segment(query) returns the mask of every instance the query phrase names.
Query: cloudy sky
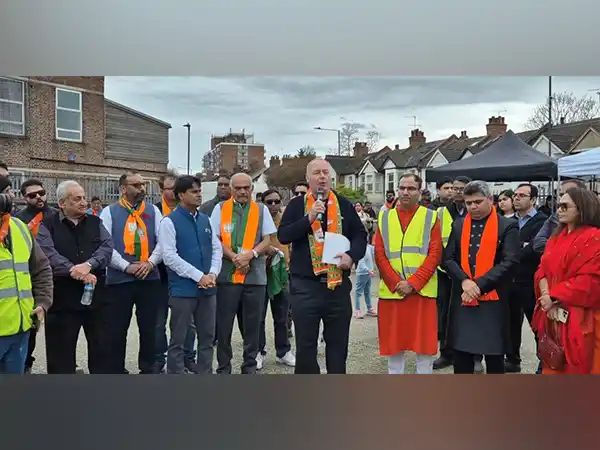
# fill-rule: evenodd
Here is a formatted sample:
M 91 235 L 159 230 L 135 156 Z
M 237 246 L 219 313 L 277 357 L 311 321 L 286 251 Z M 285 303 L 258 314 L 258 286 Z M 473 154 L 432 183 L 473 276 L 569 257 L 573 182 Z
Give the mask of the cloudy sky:
M 255 142 L 266 144 L 267 159 L 274 154 L 295 153 L 298 148 L 307 145 L 314 146 L 319 154 L 334 153 L 337 148 L 337 137 L 334 132 L 316 131 L 312 127 L 337 128 L 346 120 L 376 126 L 381 135 L 380 146 L 400 144 L 401 148 L 408 146 L 408 137 L 414 123 L 412 116 L 417 116 L 417 122 L 428 140 L 440 139 L 467 129 L 469 137 L 485 134 L 487 119 L 493 115 L 504 115 L 510 129 L 521 131 L 535 105 L 548 101 L 548 78 L 540 77 L 396 77 L 391 78 L 325 77 L 314 78 L 297 77 L 223 78 L 195 77 L 106 77 L 105 97 L 170 123 L 170 166 L 185 172 L 187 154 L 187 131 L 182 125 L 188 122 L 192 124 L 191 143 L 191 165 L 193 171 L 201 170 L 202 155 L 209 150 L 210 135 L 244 130 L 255 135 Z M 568 90 L 580 95 L 597 95 L 591 89 L 600 89 L 600 77 L 553 77 L 553 92 Z

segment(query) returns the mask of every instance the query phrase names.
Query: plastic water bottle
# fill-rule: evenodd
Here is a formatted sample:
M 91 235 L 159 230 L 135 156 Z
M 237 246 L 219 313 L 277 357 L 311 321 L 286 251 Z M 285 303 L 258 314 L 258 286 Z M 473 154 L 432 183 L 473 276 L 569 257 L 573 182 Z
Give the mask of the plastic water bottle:
M 91 283 L 87 283 L 86 285 L 85 283 L 83 294 L 81 298 L 81 304 L 87 306 L 91 305 L 95 286 Z

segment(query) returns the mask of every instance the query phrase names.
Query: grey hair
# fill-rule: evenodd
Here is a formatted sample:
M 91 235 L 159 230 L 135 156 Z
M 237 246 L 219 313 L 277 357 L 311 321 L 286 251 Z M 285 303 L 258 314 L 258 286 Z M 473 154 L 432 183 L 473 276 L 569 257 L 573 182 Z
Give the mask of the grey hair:
M 252 177 L 248 174 L 243 172 L 240 172 L 233 175 L 230 180 L 230 185 L 233 189 L 233 180 L 235 177 L 239 177 L 241 176 L 246 177 L 249 181 L 252 188 L 253 186 L 253 181 Z
M 323 161 L 327 163 L 330 169 L 332 168 L 331 164 L 325 159 L 321 157 L 317 157 L 313 159 L 307 164 L 306 171 L 306 175 L 307 181 L 310 177 L 310 172 L 312 167 L 316 162 Z
M 80 187 L 79 183 L 73 180 L 67 180 L 62 182 L 57 186 L 56 192 L 57 200 L 58 201 L 63 200 L 68 196 L 68 192 L 69 188 L 74 187 Z
M 463 195 L 470 195 L 481 194 L 488 198 L 492 196 L 491 190 L 489 186 L 485 181 L 479 180 L 475 180 L 470 182 L 465 186 L 464 190 Z

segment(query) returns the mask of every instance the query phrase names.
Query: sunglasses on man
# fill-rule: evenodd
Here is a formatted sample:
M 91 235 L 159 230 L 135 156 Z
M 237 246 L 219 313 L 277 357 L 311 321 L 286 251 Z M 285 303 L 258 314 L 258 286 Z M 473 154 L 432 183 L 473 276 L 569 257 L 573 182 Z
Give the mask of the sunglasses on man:
M 294 192 L 294 196 L 304 196 L 306 193 L 303 191 L 297 191 L 299 192 Z
M 46 195 L 46 191 L 44 190 L 39 190 L 41 191 L 32 192 L 24 195 L 27 197 L 27 198 L 32 200 L 38 197 L 42 197 Z
M 264 202 L 265 204 L 270 205 L 276 205 L 281 204 L 281 200 L 277 199 L 272 199 L 274 200 L 268 200 Z

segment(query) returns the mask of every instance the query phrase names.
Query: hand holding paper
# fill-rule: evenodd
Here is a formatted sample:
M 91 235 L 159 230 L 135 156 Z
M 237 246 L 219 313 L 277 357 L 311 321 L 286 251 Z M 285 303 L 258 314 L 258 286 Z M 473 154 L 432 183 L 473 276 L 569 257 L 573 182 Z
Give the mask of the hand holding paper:
M 342 260 L 346 258 L 340 257 L 340 254 L 345 254 L 350 248 L 350 242 L 344 235 L 336 233 L 325 232 L 324 245 L 322 261 L 323 263 L 339 265 L 341 262 L 343 266 L 348 262 Z M 347 256 L 352 261 L 348 254 Z M 345 269 L 345 267 L 341 267 L 341 268 Z

